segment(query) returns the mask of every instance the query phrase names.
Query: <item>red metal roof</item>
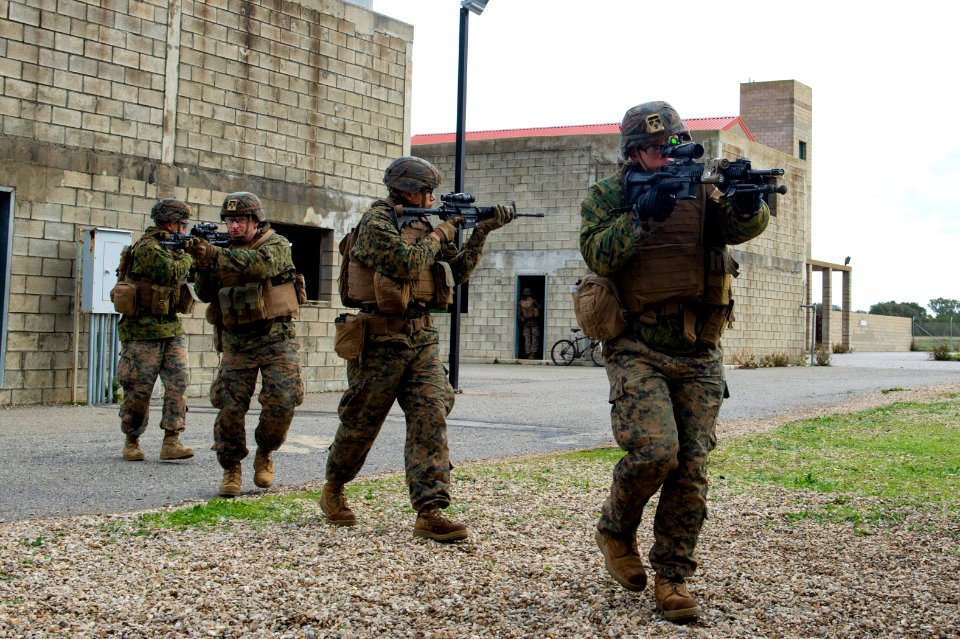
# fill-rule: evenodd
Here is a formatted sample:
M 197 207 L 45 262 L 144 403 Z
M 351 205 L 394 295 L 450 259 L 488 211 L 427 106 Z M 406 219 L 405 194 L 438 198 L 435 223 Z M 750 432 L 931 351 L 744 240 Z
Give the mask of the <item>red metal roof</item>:
M 561 136 L 615 134 L 619 134 L 619 123 L 581 125 L 466 132 L 466 141 L 523 137 L 557 137 Z M 739 127 L 747 138 L 753 141 L 753 137 L 739 116 L 727 116 L 729 117 L 695 118 L 683 120 L 689 130 L 695 131 L 730 130 Z M 419 145 L 456 142 L 456 133 L 438 133 L 436 134 L 422 134 L 411 136 L 411 146 Z

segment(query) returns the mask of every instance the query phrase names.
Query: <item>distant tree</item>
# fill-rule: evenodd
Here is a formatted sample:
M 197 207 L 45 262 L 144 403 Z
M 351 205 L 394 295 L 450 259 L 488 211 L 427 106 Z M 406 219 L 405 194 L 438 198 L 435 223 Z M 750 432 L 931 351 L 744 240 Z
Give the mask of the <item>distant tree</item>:
M 936 298 L 929 301 L 929 306 L 937 318 L 947 318 L 957 316 L 960 312 L 960 301 L 954 299 L 942 298 Z
M 925 308 L 917 303 L 909 302 L 900 303 L 893 301 L 880 303 L 870 306 L 870 314 L 904 317 L 916 317 L 919 319 L 927 319 L 928 316 Z

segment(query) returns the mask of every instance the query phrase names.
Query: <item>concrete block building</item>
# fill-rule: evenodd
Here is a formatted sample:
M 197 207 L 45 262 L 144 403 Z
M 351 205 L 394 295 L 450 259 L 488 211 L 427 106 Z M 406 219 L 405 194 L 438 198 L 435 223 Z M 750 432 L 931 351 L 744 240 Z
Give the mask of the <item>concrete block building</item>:
M 467 133 L 466 142 L 465 188 L 477 196 L 477 201 L 493 203 L 515 200 L 519 210 L 544 211 L 544 219 L 519 219 L 489 238 L 484 260 L 470 282 L 467 312 L 462 316 L 461 351 L 463 357 L 514 359 L 520 354 L 521 342 L 515 311 L 522 288 L 530 288 L 543 305 L 543 355 L 549 359 L 549 346 L 576 326 L 570 288 L 588 271 L 578 249 L 581 202 L 591 184 L 617 171 L 619 159 L 619 123 L 600 125 Z M 801 306 L 807 298 L 811 229 L 812 90 L 796 80 L 742 84 L 740 116 L 685 119 L 694 141 L 705 146 L 704 158 L 749 158 L 754 168 L 784 168 L 787 194 L 770 199 L 773 216 L 765 234 L 732 250 L 742 273 L 734 282 L 736 324 L 723 337 L 728 360 L 746 352 L 759 357 L 780 352 L 799 360 L 809 342 L 809 317 Z M 415 135 L 411 152 L 435 162 L 448 176 L 454 172 L 454 135 Z
M 83 235 L 98 229 L 129 230 L 134 241 L 150 223 L 149 210 L 158 197 L 176 197 L 192 205 L 195 221 L 219 221 L 219 206 L 228 192 L 248 189 L 263 198 L 270 223 L 293 243 L 294 261 L 306 277 L 311 302 L 302 309 L 298 326 L 305 384 L 309 392 L 344 388 L 345 370 L 332 348 L 333 320 L 339 309 L 335 283 L 339 262 L 335 241 L 356 222 L 370 199 L 382 193 L 382 169 L 408 148 L 412 27 L 342 0 L 3 0 L 0 4 L 0 235 L 1 259 L 0 405 L 75 401 L 88 381 L 88 345 L 93 313 L 83 312 L 80 270 Z M 190 396 L 206 395 L 219 361 L 201 303 L 186 323 L 191 370 Z
M 410 127 L 413 27 L 372 11 L 367 0 L 0 0 L 0 405 L 82 401 L 83 390 L 109 383 L 97 320 L 112 314 L 86 301 L 107 294 L 114 264 L 87 260 L 103 233 L 118 232 L 134 242 L 150 223 L 149 210 L 158 197 L 176 197 L 192 205 L 194 221 L 219 221 L 219 205 L 227 193 L 247 189 L 262 197 L 270 223 L 292 242 L 295 263 L 306 278 L 310 300 L 297 323 L 306 391 L 342 391 L 346 382 L 344 362 L 333 353 L 333 319 L 344 310 L 337 295 L 338 243 L 374 198 L 383 196 L 382 173 L 392 159 L 411 152 Z M 467 152 L 466 185 L 482 203 L 515 200 L 519 209 L 546 213 L 543 219 L 520 220 L 490 237 L 487 254 L 467 289 L 460 333 L 462 358 L 511 360 L 520 352 L 515 308 L 521 289 L 530 287 L 545 306 L 543 344 L 549 345 L 575 325 L 569 289 L 586 271 L 577 247 L 580 202 L 591 183 L 616 170 L 617 126 L 598 125 L 557 130 L 470 135 Z M 789 194 L 779 199 L 769 232 L 735 252 L 744 272 L 735 284 L 738 324 L 725 338 L 728 353 L 782 351 L 799 357 L 806 343 L 802 303 L 812 275 L 810 253 L 811 90 L 798 82 L 743 84 L 740 117 L 687 121 L 710 157 L 749 156 L 757 167 L 784 167 Z M 206 396 L 219 362 L 201 303 L 185 321 L 191 368 L 190 397 Z M 417 139 L 413 150 L 453 175 L 453 146 L 451 141 Z M 449 324 L 440 314 L 440 331 Z

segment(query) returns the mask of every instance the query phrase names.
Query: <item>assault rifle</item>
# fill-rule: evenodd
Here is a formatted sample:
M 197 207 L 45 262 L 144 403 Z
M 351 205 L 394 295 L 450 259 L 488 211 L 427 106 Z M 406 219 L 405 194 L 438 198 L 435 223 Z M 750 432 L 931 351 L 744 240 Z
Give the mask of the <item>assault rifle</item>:
M 725 159 L 714 159 L 705 164 L 693 161 L 703 156 L 704 150 L 702 144 L 690 143 L 662 146 L 661 155 L 675 160 L 655 172 L 643 171 L 635 164 L 627 172 L 624 179 L 624 196 L 627 203 L 633 206 L 641 196 L 658 183 L 675 193 L 678 200 L 697 198 L 696 187 L 700 184 L 714 184 L 727 199 L 740 194 L 760 194 L 764 196 L 772 194 L 786 194 L 787 186 L 774 184 L 777 178 L 784 175 L 784 170 L 780 168 L 753 171 L 750 160 L 743 158 L 732 161 Z
M 481 221 L 495 217 L 495 206 L 474 206 L 475 196 L 469 193 L 450 193 L 441 196 L 442 205 L 436 208 L 419 208 L 399 206 L 393 211 L 398 230 L 407 223 L 418 219 L 422 216 L 437 215 L 443 221 L 456 217 L 462 217 L 464 221 L 459 227 L 464 228 L 473 228 Z M 544 217 L 544 213 L 517 213 L 515 202 L 511 201 L 510 207 L 515 217 Z
M 189 234 L 171 233 L 166 233 L 167 239 L 161 241 L 161 245 L 170 249 L 184 249 L 188 241 L 192 238 L 202 238 L 214 246 L 225 247 L 230 244 L 230 238 L 229 233 L 221 232 L 217 232 L 218 224 L 214 222 L 208 223 L 198 223 L 194 225 Z

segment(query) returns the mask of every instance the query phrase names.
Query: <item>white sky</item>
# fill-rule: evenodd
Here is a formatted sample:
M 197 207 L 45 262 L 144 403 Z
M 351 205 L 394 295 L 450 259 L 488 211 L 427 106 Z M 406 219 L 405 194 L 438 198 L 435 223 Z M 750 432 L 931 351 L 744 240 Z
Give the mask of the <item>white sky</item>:
M 490 0 L 482 15 L 469 15 L 466 126 L 468 131 L 619 122 L 627 108 L 648 100 L 667 100 L 686 118 L 739 115 L 739 84 L 747 81 L 796 80 L 813 89 L 813 259 L 841 263 L 849 254 L 853 268 L 853 310 L 867 311 L 872 304 L 891 300 L 925 305 L 936 297 L 960 299 L 960 135 L 955 66 L 960 35 L 960 4 L 917 0 L 908 4 L 889 2 L 776 3 L 747 0 L 727 4 L 698 0 L 652 3 L 639 0 Z M 455 132 L 456 122 L 460 0 L 373 0 L 373 10 L 414 25 L 412 134 Z M 840 304 L 840 278 L 835 275 L 833 304 Z M 820 293 L 818 274 L 814 279 L 816 302 Z

